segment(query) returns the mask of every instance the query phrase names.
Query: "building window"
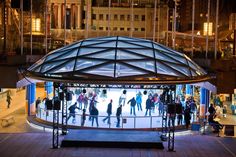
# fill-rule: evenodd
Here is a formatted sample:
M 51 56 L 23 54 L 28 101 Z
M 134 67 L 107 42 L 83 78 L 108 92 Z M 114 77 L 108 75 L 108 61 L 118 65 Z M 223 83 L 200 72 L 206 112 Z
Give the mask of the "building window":
M 136 31 L 140 30 L 138 28 L 134 28 L 135 32 Z
M 120 31 L 124 31 L 124 27 L 122 27 L 121 26 Z
M 145 31 L 145 28 L 141 28 L 141 31 Z
M 145 15 L 142 15 L 141 19 L 142 17 L 142 21 L 145 21 Z
M 118 20 L 118 15 L 114 15 L 114 20 Z
M 127 31 L 130 31 L 130 28 L 127 28 Z
M 134 19 L 135 21 L 139 21 L 139 15 L 134 15 Z
M 120 20 L 123 21 L 125 20 L 125 16 L 124 15 L 120 15 Z
M 117 27 L 113 27 L 113 30 L 116 31 L 118 30 Z
M 130 15 L 127 15 L 127 19 L 129 22 L 130 18 Z
M 103 20 L 103 14 L 100 14 L 99 16 L 99 20 Z
M 41 19 L 39 18 L 36 18 L 32 19 L 32 31 L 35 32 L 40 32 L 41 28 Z
M 203 33 L 204 36 L 208 35 L 211 36 L 213 35 L 213 23 L 211 22 L 209 22 L 209 24 L 206 22 L 204 22 Z
M 103 27 L 99 27 L 99 30 L 103 30 Z
M 107 13 L 106 18 L 106 20 L 109 20 L 109 15 Z
M 95 20 L 96 20 L 96 14 L 92 14 L 92 19 Z

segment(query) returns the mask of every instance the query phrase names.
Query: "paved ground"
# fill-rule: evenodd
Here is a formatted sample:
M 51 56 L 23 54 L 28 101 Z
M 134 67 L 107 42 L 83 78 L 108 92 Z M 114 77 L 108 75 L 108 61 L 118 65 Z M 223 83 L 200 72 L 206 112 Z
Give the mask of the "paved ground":
M 52 142 L 52 136 L 51 132 L 45 132 L 41 130 L 31 127 L 26 121 L 25 108 L 25 90 L 19 92 L 11 98 L 13 98 L 12 104 L 10 109 L 7 109 L 5 99 L 0 99 L 0 118 L 4 117 L 8 115 L 13 115 L 15 118 L 15 123 L 7 127 L 0 127 L 0 151 L 1 157 L 22 156 L 28 157 L 37 156 L 50 156 L 54 157 L 59 156 L 81 156 L 85 157 L 102 156 L 114 156 L 131 157 L 135 156 L 146 157 L 166 156 L 167 157 L 171 156 L 182 157 L 210 157 L 212 156 L 217 157 L 221 157 L 225 156 L 230 157 L 236 157 L 236 138 L 230 137 L 219 137 L 215 134 L 202 135 L 198 132 L 194 132 L 189 130 L 185 131 L 177 132 L 175 140 L 175 148 L 176 152 L 168 152 L 167 142 L 164 142 L 165 150 L 143 149 L 131 149 L 97 148 L 61 148 L 57 150 L 51 149 Z M 228 114 L 226 118 L 222 119 L 222 123 L 236 124 L 236 116 Z M 64 137 L 60 137 L 61 140 Z

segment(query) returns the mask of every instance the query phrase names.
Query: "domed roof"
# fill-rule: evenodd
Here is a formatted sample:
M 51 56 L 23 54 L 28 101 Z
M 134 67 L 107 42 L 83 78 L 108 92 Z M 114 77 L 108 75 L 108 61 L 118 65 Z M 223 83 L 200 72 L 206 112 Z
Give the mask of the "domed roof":
M 204 70 L 185 55 L 169 48 L 165 46 L 152 41 L 138 38 L 123 37 L 117 36 L 113 36 L 111 37 L 106 37 L 90 38 L 76 42 L 61 48 L 53 51 L 46 55 L 30 67 L 27 71 L 27 75 L 38 79 L 62 82 L 93 83 L 103 83 L 107 84 L 112 83 L 118 83 L 125 84 L 123 83 L 140 84 L 157 84 L 161 83 L 165 84 L 197 82 L 209 79 Z

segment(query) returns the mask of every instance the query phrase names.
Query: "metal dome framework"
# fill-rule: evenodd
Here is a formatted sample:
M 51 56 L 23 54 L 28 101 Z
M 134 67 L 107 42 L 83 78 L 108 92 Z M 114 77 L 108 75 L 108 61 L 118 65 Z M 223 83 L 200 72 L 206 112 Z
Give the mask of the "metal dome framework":
M 185 55 L 160 44 L 156 43 L 152 41 L 138 38 L 123 37 L 117 36 L 110 37 L 91 38 L 76 42 L 61 48 L 53 51 L 46 55 L 29 68 L 27 70 L 27 76 L 38 79 L 49 81 L 73 83 L 116 84 L 166 84 L 187 83 L 204 81 L 210 79 L 204 70 Z

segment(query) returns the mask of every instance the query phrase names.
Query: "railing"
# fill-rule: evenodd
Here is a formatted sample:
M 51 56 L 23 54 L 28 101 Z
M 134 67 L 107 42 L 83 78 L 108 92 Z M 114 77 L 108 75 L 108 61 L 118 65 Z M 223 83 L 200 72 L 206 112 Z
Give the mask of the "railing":
M 108 124 L 108 121 L 103 122 L 103 119 L 107 117 L 106 115 L 102 116 L 97 116 L 98 118 L 98 127 L 94 118 L 93 127 L 92 124 L 92 116 L 88 115 L 86 115 L 86 119 L 84 125 L 84 127 L 90 127 L 109 128 L 116 128 L 133 129 L 156 128 L 160 128 L 162 125 L 162 117 L 160 116 L 121 116 L 120 119 L 120 124 L 118 128 L 117 125 L 117 117 L 115 116 L 110 116 L 110 124 Z M 53 122 L 53 112 L 52 110 L 48 110 L 41 108 L 39 108 L 37 113 L 36 116 L 38 118 L 49 122 Z M 76 113 L 75 116 L 75 118 L 71 117 L 68 120 L 68 125 L 73 126 L 81 126 L 82 120 L 82 114 L 78 113 Z M 62 118 L 61 120 L 62 114 L 62 113 L 63 112 L 59 111 L 59 122 L 61 125 Z M 69 114 L 68 112 L 68 116 L 69 118 Z

